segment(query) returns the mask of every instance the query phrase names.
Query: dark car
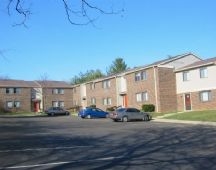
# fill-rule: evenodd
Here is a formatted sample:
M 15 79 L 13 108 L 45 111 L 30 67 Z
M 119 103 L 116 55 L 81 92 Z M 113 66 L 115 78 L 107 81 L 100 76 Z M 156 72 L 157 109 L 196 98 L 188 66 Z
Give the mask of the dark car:
M 70 112 L 66 110 L 61 107 L 52 107 L 48 108 L 46 111 L 45 109 L 45 113 L 49 115 L 49 116 L 60 115 L 69 115 L 70 113 Z
M 102 110 L 98 108 L 88 107 L 85 108 L 80 110 L 78 114 L 78 116 L 80 116 L 82 118 L 90 118 L 88 119 L 93 118 L 107 118 L 109 115 L 109 113 Z
M 139 110 L 135 108 L 120 108 L 116 110 L 112 112 L 111 112 L 109 116 L 112 120 L 117 121 L 127 122 L 133 120 L 140 120 L 147 121 L 151 120 L 151 116 L 147 113 L 146 112 L 142 112 Z

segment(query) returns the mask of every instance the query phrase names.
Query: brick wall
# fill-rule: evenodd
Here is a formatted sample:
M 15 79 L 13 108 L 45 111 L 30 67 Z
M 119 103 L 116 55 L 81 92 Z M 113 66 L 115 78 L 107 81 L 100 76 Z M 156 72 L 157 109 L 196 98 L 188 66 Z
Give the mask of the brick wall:
M 108 88 L 104 89 L 102 86 L 102 81 L 96 82 L 95 83 L 95 89 L 91 89 L 91 84 L 87 84 L 86 88 L 87 102 L 87 106 L 91 105 L 91 98 L 96 98 L 96 107 L 100 108 L 104 110 L 105 110 L 109 107 L 118 105 L 117 104 L 116 97 L 116 80 L 115 78 L 111 78 L 106 80 L 110 80 L 110 88 Z M 110 105 L 103 105 L 103 98 L 111 98 L 112 104 Z
M 73 88 L 73 93 L 72 91 L 73 97 L 73 104 L 74 106 L 78 105 L 76 106 L 81 106 L 81 97 L 80 86 L 77 86 Z
M 6 88 L 0 88 L 0 102 L 2 106 L 0 107 L 3 107 L 8 110 L 13 111 L 25 111 L 30 112 L 31 110 L 31 88 L 20 88 L 21 90 L 19 94 L 6 94 Z M 6 102 L 9 101 L 13 101 L 11 102 L 18 101 L 20 102 L 20 107 L 18 108 L 7 109 L 6 106 Z
M 54 89 L 52 88 L 44 88 L 43 91 L 43 97 L 44 105 L 44 109 L 46 109 L 52 106 L 52 102 L 55 101 L 63 101 L 64 103 L 64 108 L 69 109 L 67 108 L 72 108 L 73 106 L 73 92 L 72 88 L 63 88 L 64 90 L 64 94 L 53 94 L 52 90 Z
M 159 108 L 160 106 L 159 112 L 176 112 L 177 110 L 177 106 L 176 85 L 176 81 L 175 74 L 172 68 L 167 68 L 159 67 L 158 70 L 158 88 L 159 92 L 158 99 Z
M 127 88 L 128 102 L 128 106 L 131 107 L 135 107 L 139 109 L 141 109 L 142 105 L 145 104 L 156 104 L 155 101 L 155 91 L 154 76 L 154 72 L 153 68 L 150 68 L 145 70 L 147 74 L 147 80 L 135 81 L 135 73 L 131 73 L 126 75 L 125 77 L 127 82 Z M 141 92 L 145 92 L 146 90 L 148 93 L 149 100 L 145 102 L 137 102 L 136 98 L 136 94 Z
M 206 110 L 215 110 L 216 108 L 216 89 L 212 90 L 211 91 L 212 96 L 211 101 L 205 101 L 207 102 L 200 101 L 200 92 L 193 92 L 189 93 L 191 94 L 191 99 L 192 109 L 193 111 Z M 185 111 L 184 104 L 184 94 L 179 94 L 177 95 L 178 107 L 178 111 Z

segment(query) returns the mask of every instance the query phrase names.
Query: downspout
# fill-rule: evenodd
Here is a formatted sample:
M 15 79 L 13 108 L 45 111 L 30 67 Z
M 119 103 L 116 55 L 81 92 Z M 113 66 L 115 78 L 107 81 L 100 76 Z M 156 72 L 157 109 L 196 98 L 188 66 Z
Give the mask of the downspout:
M 158 112 L 159 111 L 158 106 L 158 99 L 157 86 L 156 72 L 156 66 L 153 66 L 154 74 L 154 82 L 155 94 L 155 98 L 156 112 Z

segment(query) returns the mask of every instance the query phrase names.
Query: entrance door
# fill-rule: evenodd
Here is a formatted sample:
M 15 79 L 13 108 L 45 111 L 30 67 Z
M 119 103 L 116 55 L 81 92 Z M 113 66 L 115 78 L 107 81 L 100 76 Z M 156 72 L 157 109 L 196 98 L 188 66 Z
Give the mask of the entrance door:
M 34 102 L 34 112 L 38 112 L 39 110 L 39 102 Z
M 188 94 L 185 94 L 185 110 L 191 110 L 191 96 L 188 92 Z
M 128 105 L 128 99 L 127 95 L 124 95 L 123 98 L 123 107 L 127 107 Z

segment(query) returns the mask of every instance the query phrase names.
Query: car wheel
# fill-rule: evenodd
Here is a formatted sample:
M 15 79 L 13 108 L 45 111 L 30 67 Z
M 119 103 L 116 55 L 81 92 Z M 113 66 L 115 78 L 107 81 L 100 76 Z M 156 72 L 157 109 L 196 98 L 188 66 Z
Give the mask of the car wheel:
M 67 115 L 69 115 L 69 112 L 64 113 Z
M 129 117 L 126 116 L 122 117 L 122 122 L 128 122 L 128 118 Z
M 147 119 L 147 116 L 143 116 L 143 121 L 147 121 L 148 117 Z
M 87 115 L 87 118 L 90 119 L 91 119 L 91 115 Z
M 49 115 L 54 116 L 55 114 L 53 112 Z

